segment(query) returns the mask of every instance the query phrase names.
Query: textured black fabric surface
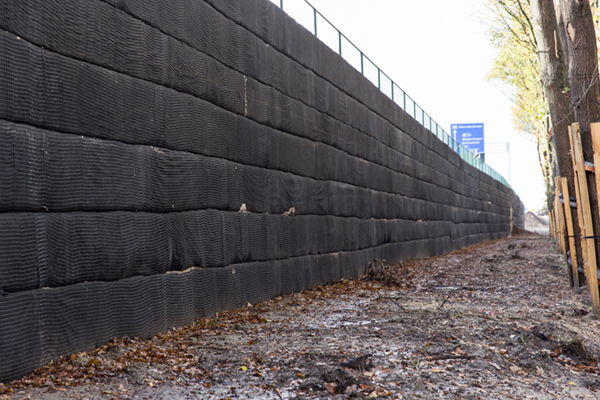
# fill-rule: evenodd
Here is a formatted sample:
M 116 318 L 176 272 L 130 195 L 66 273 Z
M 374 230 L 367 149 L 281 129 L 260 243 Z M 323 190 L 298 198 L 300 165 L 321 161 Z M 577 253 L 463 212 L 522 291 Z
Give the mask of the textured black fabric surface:
M 182 270 L 192 267 L 224 267 L 234 263 L 283 259 L 295 257 L 362 250 L 387 244 L 429 239 L 449 240 L 450 250 L 460 247 L 455 243 L 465 237 L 487 234 L 503 235 L 510 226 L 501 222 L 456 224 L 443 221 L 416 221 L 392 219 L 364 219 L 329 216 L 303 215 L 293 216 L 200 210 L 196 211 L 164 213 L 130 212 L 8 213 L 0 215 L 0 223 L 9 238 L 0 245 L 4 256 L 0 260 L 0 279 L 3 291 L 14 292 L 38 288 L 63 286 L 86 281 L 111 281 L 138 275 L 149 275 Z
M 261 71 L 269 70 L 268 74 L 259 77 L 265 84 L 238 72 L 245 67 L 237 58 L 229 60 L 222 54 L 208 55 L 204 53 L 211 44 L 163 24 L 178 16 L 165 17 L 151 16 L 156 11 L 151 3 L 133 4 L 122 2 L 117 3 L 124 11 L 111 7 L 99 0 L 91 1 L 87 0 L 60 2 L 60 6 L 53 6 L 56 1 L 29 0 L 18 4 L 7 11 L 1 23 L 4 27 L 41 46 L 53 49 L 70 57 L 81 59 L 211 101 L 228 110 L 240 113 L 273 127 L 286 129 L 293 134 L 332 143 L 353 154 L 358 151 L 360 157 L 377 163 L 397 160 L 399 156 L 393 149 L 400 150 L 408 149 L 408 155 L 418 168 L 412 168 L 412 175 L 422 181 L 432 174 L 429 161 L 447 163 L 453 152 L 430 134 L 422 134 L 423 128 L 419 127 L 417 134 L 412 136 L 401 131 L 312 72 L 304 70 L 300 64 L 277 53 L 260 62 Z M 367 121 L 366 131 L 355 132 L 347 123 L 330 117 L 331 111 L 343 107 L 347 100 L 360 109 L 351 112 L 352 117 L 360 116 L 359 121 Z M 320 87 L 326 87 L 328 92 L 335 92 L 343 101 L 320 107 L 310 98 L 321 91 Z M 198 20 L 224 20 L 220 26 L 231 22 L 210 7 L 202 7 Z M 452 190 L 460 193 L 464 173 L 453 176 Z M 388 147 L 370 137 L 381 133 L 388 146 L 401 140 L 402 146 Z M 230 104 L 228 98 L 237 98 L 246 103 L 245 110 Z M 255 37 L 252 49 L 273 49 Z M 300 68 L 302 79 L 289 85 L 291 75 Z M 238 37 L 232 33 L 226 44 L 240 46 Z M 150 19 L 146 23 L 127 14 L 136 12 Z M 112 46 L 110 51 L 100 51 L 99 40 Z M 427 146 L 441 153 L 425 157 L 421 152 L 429 151 Z M 363 84 L 374 90 L 368 81 L 360 79 L 349 88 Z M 366 135 L 369 146 L 357 146 Z M 67 20 L 71 23 L 53 24 L 56 20 Z M 236 32 L 242 28 L 235 26 L 226 32 Z M 315 126 L 314 121 L 323 122 L 329 126 Z M 269 112 L 278 114 L 274 118 L 266 118 Z M 261 58 L 261 54 L 252 54 L 248 56 Z M 379 157 L 374 157 L 371 151 L 376 151 Z M 119 38 L 118 43 L 111 39 L 115 36 Z M 403 173 L 410 171 L 403 165 Z M 193 10 L 201 6 L 194 3 Z M 153 96 L 140 96 L 141 100 Z M 297 88 L 310 88 L 313 90 L 301 90 Z M 385 165 L 395 170 L 394 165 Z M 171 36 L 160 31 L 171 32 Z M 425 143 L 426 147 L 416 144 Z M 447 168 L 437 170 L 445 172 Z
M 446 188 L 424 180 L 428 176 L 434 176 L 432 167 L 410 163 L 406 174 L 399 165 L 395 170 L 376 163 L 368 163 L 336 148 L 280 132 L 227 112 L 191 96 L 88 64 L 83 64 L 66 57 L 46 52 L 9 33 L 0 33 L 0 51 L 6 51 L 8 68 L 0 73 L 0 82 L 6 83 L 1 88 L 11 101 L 0 105 L 0 117 L 61 132 L 203 154 L 264 167 L 274 168 L 319 179 L 332 179 L 353 185 L 454 206 L 479 209 L 491 199 L 505 207 L 505 200 L 467 186 L 462 192 L 456 192 L 461 186 L 453 181 Z M 56 87 L 54 96 L 21 96 L 21 93 L 43 93 L 46 87 Z M 483 200 L 463 206 L 460 201 Z M 38 66 L 33 73 L 28 65 Z M 73 82 L 72 76 L 78 76 L 78 81 Z M 442 166 L 447 167 L 447 163 L 438 162 Z
M 395 218 L 464 221 L 450 217 L 456 206 L 469 215 L 482 206 L 486 212 L 498 213 L 498 208 L 492 204 L 482 203 L 400 174 L 393 174 L 390 193 L 334 180 L 300 176 L 275 169 L 268 169 L 239 163 L 216 157 L 143 145 L 134 145 L 54 132 L 0 120 L 0 145 L 12 151 L 0 153 L 0 168 L 7 173 L 0 183 L 0 208 L 7 211 L 140 210 L 162 212 L 209 208 L 236 210 L 244 203 L 254 212 L 282 213 L 294 206 L 299 214 L 328 214 L 369 218 Z M 358 162 L 356 170 L 346 165 L 339 169 L 352 181 L 352 175 L 365 175 L 365 186 L 377 187 L 378 171 L 368 172 L 368 163 Z M 321 155 L 324 161 L 315 163 L 325 169 L 341 152 Z M 403 214 L 402 205 L 417 201 L 424 203 L 417 209 Z M 449 213 L 435 216 L 426 215 L 434 211 Z M 393 208 L 377 211 L 388 203 L 393 204 Z M 375 176 L 372 183 L 367 182 L 368 175 Z M 300 158 L 311 164 L 312 158 Z M 418 191 L 422 196 L 407 195 Z M 292 142 L 288 145 L 293 149 L 298 147 Z M 428 200 L 418 201 L 421 196 Z M 285 152 L 280 158 L 286 160 Z
M 470 165 L 396 105 L 336 54 L 267 0 L 180 0 L 0 0 L 0 289 L 9 295 L 0 296 L 0 382 L 17 378 L 57 356 L 88 349 L 117 336 L 148 336 L 220 311 L 360 274 L 374 258 L 396 261 L 440 255 L 477 242 L 507 237 L 512 225 L 523 225 L 523 205 L 513 191 Z

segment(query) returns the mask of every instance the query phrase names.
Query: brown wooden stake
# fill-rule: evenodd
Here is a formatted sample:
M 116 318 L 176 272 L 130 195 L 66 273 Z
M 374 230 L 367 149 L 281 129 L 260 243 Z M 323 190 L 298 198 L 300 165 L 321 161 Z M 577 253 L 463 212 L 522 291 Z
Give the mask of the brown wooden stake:
M 574 177 L 575 181 L 574 183 L 575 193 L 577 205 L 578 205 L 576 209 L 578 217 L 579 231 L 582 235 L 584 230 L 583 227 L 584 225 L 582 212 L 581 205 L 579 186 L 579 181 L 577 180 L 577 176 L 575 173 Z M 580 240 L 581 250 L 582 254 L 581 256 L 584 264 L 586 263 L 587 257 L 587 248 L 585 240 Z M 573 127 L 569 125 L 568 129 L 570 142 L 571 142 L 571 148 L 573 148 L 572 136 L 573 132 Z M 573 151 L 571 151 L 572 162 L 574 166 L 574 171 L 576 171 L 576 166 L 575 157 Z M 584 273 L 587 277 L 587 273 L 584 267 Z
M 553 210 L 554 219 L 555 233 L 555 240 L 561 252 L 562 252 L 561 238 L 560 227 L 559 219 L 559 215 L 556 195 L 554 199 Z
M 600 317 L 600 301 L 598 288 L 597 267 L 596 253 L 590 201 L 589 196 L 586 173 L 579 127 L 579 123 L 574 123 L 569 133 L 572 147 L 572 154 L 576 183 L 576 193 L 578 200 L 578 210 L 581 209 L 582 221 L 582 250 L 584 257 L 584 268 L 590 291 L 594 314 Z
M 556 241 L 556 237 L 554 235 L 554 211 L 550 209 L 550 213 L 548 215 L 548 222 L 550 222 L 550 237 L 555 239 Z
M 596 122 L 597 123 L 591 123 L 591 132 L 592 142 L 594 154 L 593 156 L 594 160 L 594 166 L 600 166 L 600 123 Z M 596 173 L 595 167 L 593 171 L 595 175 L 596 187 L 599 196 L 598 197 L 600 200 L 600 173 Z M 600 201 L 598 205 L 600 211 Z
M 572 210 L 570 204 L 570 196 L 569 194 L 567 178 L 563 177 L 561 180 L 561 186 L 563 194 L 564 204 L 564 211 L 566 219 L 566 223 L 571 263 L 571 268 L 572 286 L 576 288 L 580 286 L 579 277 L 577 266 L 577 253 L 574 232 L 574 228 L 572 214 Z
M 554 183 L 556 190 L 554 191 L 555 195 L 556 214 L 558 215 L 558 234 L 560 241 L 560 248 L 565 258 L 565 263 L 567 260 L 567 229 L 565 220 L 565 216 L 562 205 L 560 202 L 560 196 L 562 193 L 562 187 L 560 179 L 560 175 L 554 178 Z
M 555 219 L 555 212 L 553 209 L 553 228 L 555 241 L 558 241 L 558 236 L 556 224 Z
M 561 239 L 561 235 L 559 218 L 559 214 L 558 209 L 555 208 L 554 212 L 555 220 L 555 229 L 556 241 L 561 249 L 561 253 L 562 252 Z
M 556 212 L 558 222 L 559 230 L 559 246 L 566 263 L 567 260 L 567 249 L 566 226 L 564 214 L 562 205 L 560 199 L 562 193 L 561 184 L 561 180 L 558 175 L 555 179 L 555 189 L 554 208 Z M 572 283 L 572 278 L 570 280 Z
M 556 205 L 556 197 L 554 197 L 552 214 L 553 226 L 553 233 L 554 231 L 553 237 L 556 242 L 559 243 L 558 230 L 557 220 Z
M 558 206 L 559 202 L 556 191 L 555 189 L 555 194 L 553 207 L 554 227 L 554 236 L 555 240 L 559 247 L 561 252 L 562 252 L 562 245 L 561 234 L 559 214 L 559 208 Z

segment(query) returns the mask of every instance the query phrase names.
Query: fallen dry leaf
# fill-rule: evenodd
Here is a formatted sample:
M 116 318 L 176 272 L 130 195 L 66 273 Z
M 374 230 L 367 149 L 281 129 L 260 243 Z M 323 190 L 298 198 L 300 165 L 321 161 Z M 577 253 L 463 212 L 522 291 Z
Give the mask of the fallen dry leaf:
M 369 391 L 373 390 L 373 387 L 369 385 L 360 383 L 359 388 L 363 391 Z
M 513 365 L 512 364 L 509 368 L 512 372 L 517 373 L 521 371 L 522 369 L 520 367 Z
M 335 390 L 337 386 L 337 384 L 335 383 L 331 383 L 325 382 L 324 385 L 326 389 L 330 394 L 334 394 L 336 393 Z
M 499 371 L 502 369 L 498 364 L 492 362 L 488 363 L 491 365 Z

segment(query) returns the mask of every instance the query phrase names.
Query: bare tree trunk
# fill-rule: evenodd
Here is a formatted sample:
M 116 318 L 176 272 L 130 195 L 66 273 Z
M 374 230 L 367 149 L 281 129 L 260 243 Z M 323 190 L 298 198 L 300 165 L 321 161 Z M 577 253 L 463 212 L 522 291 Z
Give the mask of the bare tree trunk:
M 598 82 L 598 59 L 596 41 L 596 37 L 590 5 L 588 0 L 562 0 L 562 10 L 567 36 L 567 45 L 569 53 L 569 65 L 568 76 L 572 103 L 574 108 L 575 120 L 580 124 L 585 161 L 592 161 L 592 148 L 590 130 L 590 122 L 600 122 L 600 86 Z
M 571 100 L 567 91 L 568 85 L 567 75 L 562 58 L 563 54 L 560 44 L 557 40 L 557 20 L 553 0 L 531 0 L 531 11 L 540 64 L 540 76 L 548 102 L 553 126 L 553 143 L 558 166 L 561 175 L 573 181 L 573 171 L 570 153 L 570 145 L 567 128 L 573 121 L 573 116 L 571 112 Z
M 544 118 L 544 122 L 545 122 L 536 135 L 536 145 L 538 156 L 538 160 L 542 171 L 546 192 L 546 202 L 549 212 L 551 209 L 550 205 L 553 205 L 554 199 L 553 181 L 556 174 L 556 162 L 554 161 L 553 148 L 549 132 L 550 126 L 550 117 L 548 116 Z
M 561 9 L 561 0 L 555 0 L 555 13 L 557 22 L 557 26 L 556 35 L 558 43 L 558 49 L 557 53 L 560 59 L 563 64 L 564 71 L 568 71 L 568 52 L 567 37 L 565 25 L 563 15 Z
M 600 122 L 600 86 L 598 82 L 598 57 L 596 41 L 596 37 L 590 5 L 588 0 L 561 0 L 561 11 L 565 27 L 569 60 L 568 76 L 572 105 L 574 109 L 575 120 L 579 123 L 581 131 L 581 138 L 585 161 L 593 161 L 593 153 L 590 124 L 592 122 Z M 595 235 L 600 234 L 600 221 L 598 213 L 598 199 L 594 176 L 589 176 L 588 183 Z M 596 251 L 600 250 L 596 239 Z
M 553 0 L 530 0 L 532 18 L 540 65 L 540 76 L 548 102 L 550 115 L 552 122 L 552 144 L 556 166 L 558 170 L 553 172 L 567 178 L 569 193 L 575 193 L 574 171 L 570 154 L 570 142 L 568 134 L 568 126 L 575 120 L 572 112 L 571 99 L 568 91 L 569 85 L 566 67 L 567 65 L 568 46 L 566 33 L 559 30 L 559 24 L 562 24 L 562 16 L 558 18 Z M 549 211 L 553 205 L 554 191 L 547 193 Z M 575 235 L 579 235 L 579 225 L 576 212 L 574 216 Z M 576 240 L 578 257 L 582 254 L 580 241 Z M 549 180 L 553 188 L 554 178 L 552 175 Z M 583 259 L 571 261 L 581 263 Z

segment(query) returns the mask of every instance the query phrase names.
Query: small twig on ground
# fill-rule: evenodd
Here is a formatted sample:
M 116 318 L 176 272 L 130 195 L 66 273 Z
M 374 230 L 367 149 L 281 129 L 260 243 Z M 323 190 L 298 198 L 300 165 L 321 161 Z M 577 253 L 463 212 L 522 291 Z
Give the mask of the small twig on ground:
M 385 299 L 389 300 L 402 310 L 405 311 L 406 311 L 401 305 L 396 302 L 396 300 L 399 300 L 403 297 L 397 296 L 399 297 L 393 297 L 381 296 L 374 299 L 376 301 L 381 299 Z
M 270 388 L 274 393 L 275 391 L 275 393 L 279 399 L 283 400 L 283 398 L 279 392 L 278 388 L 274 387 L 270 385 L 267 387 Z
M 231 349 L 227 347 L 207 346 L 200 346 L 201 348 L 214 350 L 223 351 Z
M 307 356 L 315 356 L 325 358 L 338 358 L 338 356 L 324 353 L 309 352 L 305 352 L 300 354 Z
M 532 334 L 541 339 L 545 341 L 549 340 L 550 338 L 546 335 L 536 330 L 534 330 L 533 329 Z
M 393 299 L 389 299 L 389 300 L 403 311 L 405 311 L 405 309 L 399 304 L 394 300 Z
M 468 360 L 477 358 L 476 356 L 462 355 L 440 355 L 438 356 L 433 356 L 426 359 L 426 361 L 446 360 L 459 359 L 468 359 Z
M 453 291 L 457 290 L 461 290 L 482 291 L 486 291 L 494 289 L 497 289 L 493 286 L 487 287 L 481 287 L 461 286 L 453 286 L 441 287 L 431 286 L 430 289 L 441 290 L 453 290 Z
M 523 298 L 527 296 L 536 289 L 535 287 L 533 288 L 524 294 L 519 297 L 519 298 Z
M 452 295 L 452 291 L 446 298 L 438 307 L 438 308 L 442 308 L 451 296 Z

